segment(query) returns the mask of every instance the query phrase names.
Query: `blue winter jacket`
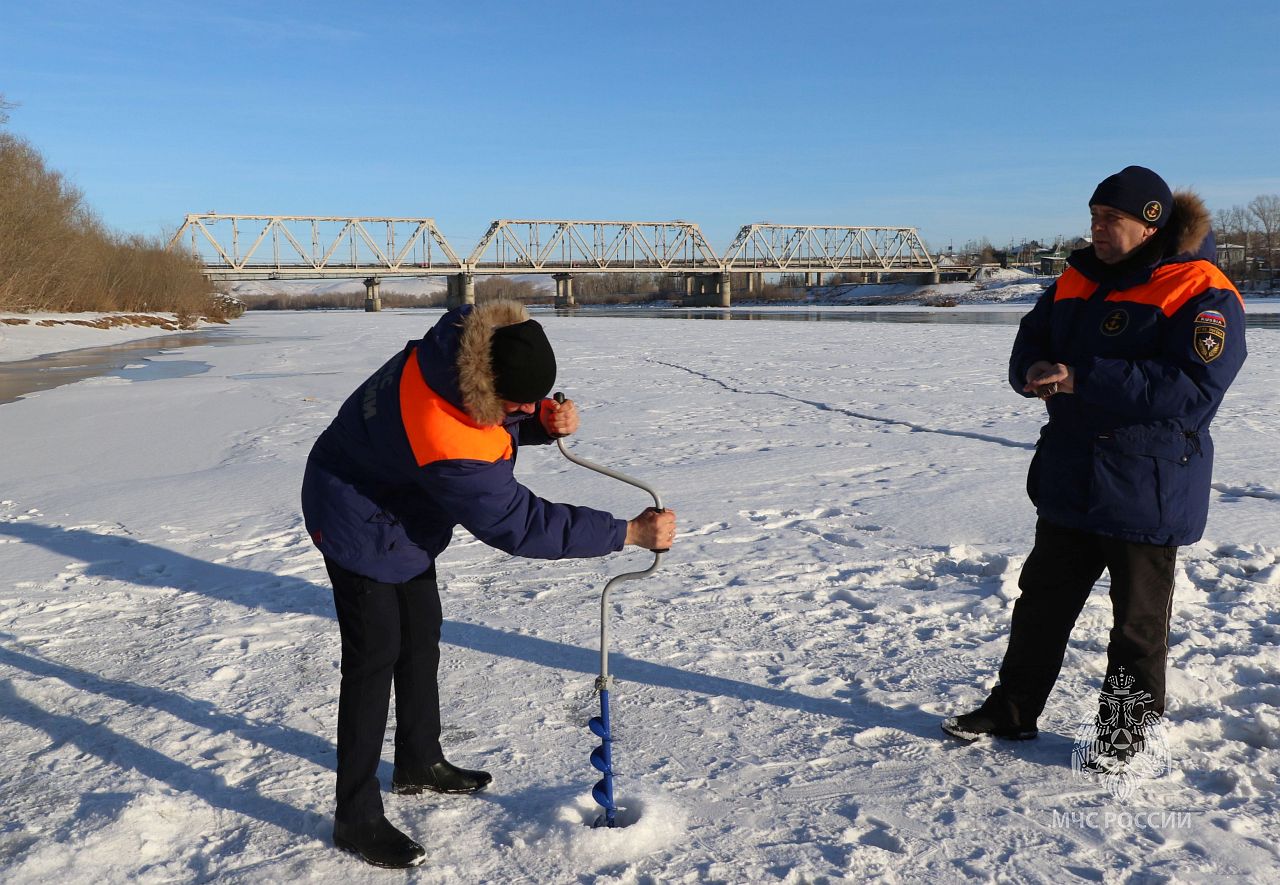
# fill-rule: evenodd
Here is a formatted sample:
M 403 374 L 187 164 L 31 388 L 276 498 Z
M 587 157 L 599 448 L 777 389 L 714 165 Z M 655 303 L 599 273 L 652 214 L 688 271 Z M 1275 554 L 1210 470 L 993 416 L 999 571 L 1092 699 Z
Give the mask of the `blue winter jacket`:
M 315 443 L 308 460 L 301 492 L 306 528 L 322 554 L 349 570 L 389 584 L 401 582 L 425 572 L 450 542 L 454 526 L 461 525 L 482 542 L 514 555 L 548 559 L 600 556 L 623 548 L 627 522 L 599 510 L 545 501 L 516 481 L 513 472 L 519 444 L 551 442 L 536 415 L 504 416 L 494 389 L 488 347 L 493 328 L 528 318 L 516 304 L 497 302 L 478 307 L 466 306 L 447 312 L 424 338 L 409 343 L 353 392 Z
M 1046 401 L 1049 421 L 1042 429 L 1026 484 L 1039 516 L 1058 525 L 1136 542 L 1178 547 L 1199 540 L 1206 524 L 1214 447 L 1208 427 L 1246 356 L 1244 305 L 1233 285 L 1213 264 L 1213 243 L 1206 211 L 1194 195 L 1180 194 L 1160 251 L 1112 266 L 1101 263 L 1090 247 L 1071 254 L 1067 271 L 1050 287 L 1021 322 L 1009 364 L 1009 383 L 1021 394 L 1029 367 L 1038 360 L 1063 363 L 1075 369 L 1075 393 L 1054 395 Z

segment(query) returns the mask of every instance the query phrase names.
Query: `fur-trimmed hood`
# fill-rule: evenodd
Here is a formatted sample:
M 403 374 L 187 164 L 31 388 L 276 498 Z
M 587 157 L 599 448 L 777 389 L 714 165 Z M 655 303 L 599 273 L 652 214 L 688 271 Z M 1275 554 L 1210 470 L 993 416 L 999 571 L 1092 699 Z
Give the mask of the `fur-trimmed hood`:
M 494 330 L 530 319 L 524 306 L 515 301 L 487 301 L 480 305 L 463 305 L 442 316 L 420 341 L 411 341 L 407 346 L 419 348 L 419 365 L 426 384 L 480 425 L 492 426 L 503 423 L 507 416 L 497 391 L 497 382 L 490 353 Z
M 430 388 L 457 408 L 467 413 L 479 426 L 501 425 L 506 417 L 501 397 L 496 393 L 496 378 L 490 351 L 493 333 L 498 328 L 530 319 L 523 305 L 513 301 L 498 300 L 476 305 L 465 305 L 449 310 L 420 340 L 407 345 L 419 349 L 419 364 L 424 380 Z
M 1174 192 L 1174 208 L 1168 224 L 1160 233 L 1159 239 L 1163 241 L 1162 257 L 1171 257 L 1180 255 L 1199 256 L 1211 232 L 1211 221 L 1210 214 L 1203 201 L 1196 193 L 1188 190 Z
M 461 310 L 461 333 L 458 339 L 456 358 L 457 386 L 463 409 L 480 425 L 500 425 L 506 417 L 502 398 L 497 394 L 491 352 L 493 333 L 498 328 L 527 321 L 530 317 L 522 304 L 508 300 L 495 300 Z

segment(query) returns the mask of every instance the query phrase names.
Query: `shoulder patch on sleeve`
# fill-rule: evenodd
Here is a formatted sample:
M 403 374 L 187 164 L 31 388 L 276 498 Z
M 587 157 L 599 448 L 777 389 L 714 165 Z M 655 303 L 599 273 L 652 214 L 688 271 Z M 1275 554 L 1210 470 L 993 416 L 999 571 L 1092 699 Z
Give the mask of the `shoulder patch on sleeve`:
M 1200 325 L 1204 324 L 1213 325 L 1223 329 L 1226 329 L 1226 318 L 1221 312 L 1212 310 L 1206 310 L 1199 313 L 1195 319 L 1195 324 Z
M 1196 354 L 1206 363 L 1211 362 L 1219 357 L 1225 349 L 1226 338 L 1225 329 L 1225 322 L 1220 326 L 1209 324 L 1201 324 L 1198 319 L 1193 334 L 1193 343 Z

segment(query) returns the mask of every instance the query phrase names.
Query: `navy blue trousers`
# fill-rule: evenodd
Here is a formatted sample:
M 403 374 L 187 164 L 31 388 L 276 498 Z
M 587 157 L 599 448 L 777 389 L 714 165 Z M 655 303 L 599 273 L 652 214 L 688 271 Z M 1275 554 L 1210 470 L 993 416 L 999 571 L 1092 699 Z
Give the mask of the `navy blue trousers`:
M 1061 527 L 1041 519 L 1037 522 L 1035 543 L 1018 579 L 1022 593 L 1014 605 L 1008 647 L 999 674 L 999 683 L 984 706 L 997 718 L 1017 726 L 1035 725 L 1060 672 L 1072 629 L 1102 571 L 1109 571 L 1113 621 L 1107 648 L 1108 663 L 1103 695 L 1119 691 L 1151 696 L 1142 706 L 1159 716 L 1164 712 L 1168 633 L 1173 591 L 1177 548 L 1131 542 Z
M 380 762 L 393 684 L 396 704 L 395 767 L 412 771 L 420 770 L 444 758 L 440 743 L 440 717 L 437 679 L 442 612 L 434 566 L 423 574 L 399 584 L 388 584 L 348 571 L 326 557 L 325 562 L 332 584 L 341 640 L 341 672 L 337 736 L 336 818 L 349 824 L 382 816 L 384 810 L 376 771 Z

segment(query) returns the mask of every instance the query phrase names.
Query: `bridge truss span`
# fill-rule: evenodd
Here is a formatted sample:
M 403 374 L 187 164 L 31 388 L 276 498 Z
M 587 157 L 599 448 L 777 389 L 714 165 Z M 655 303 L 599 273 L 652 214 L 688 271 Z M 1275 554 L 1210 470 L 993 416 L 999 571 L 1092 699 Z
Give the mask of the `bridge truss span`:
M 756 271 L 791 273 L 867 272 L 882 273 L 937 272 L 937 265 L 914 227 L 799 226 L 758 223 L 743 226 L 727 250 L 723 259 L 725 270 L 732 272 Z
M 542 220 L 503 220 L 494 221 L 466 262 L 474 273 L 582 272 L 595 273 L 648 272 L 719 272 L 723 266 L 697 224 L 682 221 L 656 222 Z
M 684 303 L 729 306 L 733 287 L 745 283 L 748 295 L 760 290 L 767 274 L 804 275 L 804 285 L 822 285 L 823 274 L 852 274 L 855 282 L 879 282 L 882 274 L 925 274 L 936 284 L 939 269 L 914 227 L 792 226 L 760 223 L 743 226 L 722 258 L 713 250 L 697 224 L 680 220 L 651 222 L 583 220 L 501 219 L 494 222 L 465 261 L 456 254 L 431 218 L 416 218 L 205 214 L 190 214 L 168 243 L 170 249 L 189 253 L 209 280 L 364 278 L 367 310 L 380 310 L 380 282 L 387 278 L 446 276 L 448 304 L 474 303 L 477 276 L 542 273 L 555 277 L 557 304 L 574 305 L 573 282 L 577 274 L 659 273 L 683 277 Z
M 170 249 L 181 249 L 200 262 L 210 279 L 309 278 L 368 276 L 416 276 L 463 272 L 463 264 L 430 218 L 349 217 L 266 215 L 230 215 L 210 213 L 188 215 L 169 243 Z

